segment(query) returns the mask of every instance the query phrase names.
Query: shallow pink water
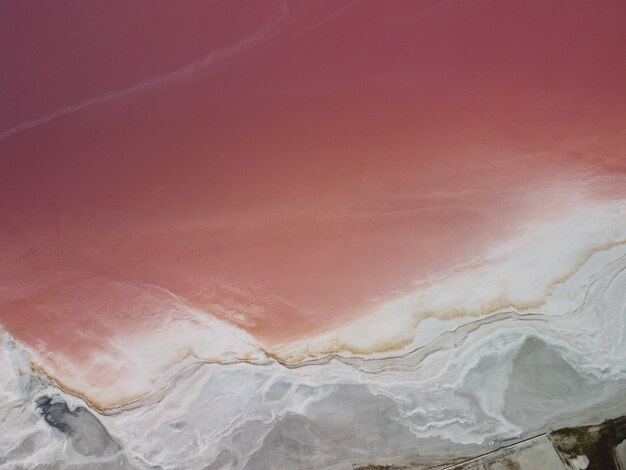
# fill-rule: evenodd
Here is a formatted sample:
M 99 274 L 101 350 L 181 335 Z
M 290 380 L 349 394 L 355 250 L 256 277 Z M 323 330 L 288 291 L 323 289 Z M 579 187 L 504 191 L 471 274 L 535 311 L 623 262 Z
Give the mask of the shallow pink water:
M 25 2 L 4 5 L 0 23 L 0 323 L 25 343 L 77 356 L 125 329 L 139 330 L 158 317 L 162 303 L 110 285 L 159 285 L 211 314 L 241 326 L 266 343 L 280 342 L 337 326 L 414 281 L 478 255 L 498 241 L 515 236 L 529 221 L 552 217 L 578 195 L 600 200 L 625 196 L 626 6 L 623 2 L 525 1 L 395 2 L 113 2 L 107 1 L 31 6 Z

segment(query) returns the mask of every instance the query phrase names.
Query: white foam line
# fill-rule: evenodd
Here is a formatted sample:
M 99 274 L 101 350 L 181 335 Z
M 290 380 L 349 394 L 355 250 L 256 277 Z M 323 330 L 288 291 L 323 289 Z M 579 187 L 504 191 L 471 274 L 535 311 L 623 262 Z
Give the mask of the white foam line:
M 19 132 L 39 126 L 60 117 L 75 113 L 89 107 L 98 105 L 135 94 L 155 89 L 175 82 L 190 76 L 199 70 L 208 66 L 217 60 L 229 57 L 248 49 L 254 44 L 266 37 L 278 27 L 287 16 L 288 12 L 286 0 L 281 5 L 279 14 L 255 33 L 230 46 L 212 52 L 200 59 L 177 70 L 142 81 L 126 88 L 111 91 L 103 95 L 89 99 L 78 104 L 61 108 L 45 116 L 22 123 L 0 133 L 0 141 Z
M 530 225 L 521 237 L 498 245 L 465 269 L 452 270 L 449 275 L 436 278 L 433 284 L 418 285 L 414 291 L 377 306 L 348 324 L 319 335 L 272 347 L 271 354 L 288 363 L 296 363 L 337 353 L 385 357 L 398 354 L 399 350 L 415 349 L 443 332 L 444 325 L 454 328 L 498 311 L 511 308 L 524 311 L 541 304 L 543 312 L 555 315 L 577 308 L 577 296 L 570 292 L 552 298 L 549 309 L 545 304 L 555 288 L 576 273 L 581 272 L 574 291 L 580 293 L 589 273 L 581 270 L 583 265 L 588 266 L 591 253 L 616 245 L 622 245 L 626 239 L 626 199 L 598 205 L 590 204 L 579 212 L 557 220 Z M 398 348 L 387 351 L 394 343 Z

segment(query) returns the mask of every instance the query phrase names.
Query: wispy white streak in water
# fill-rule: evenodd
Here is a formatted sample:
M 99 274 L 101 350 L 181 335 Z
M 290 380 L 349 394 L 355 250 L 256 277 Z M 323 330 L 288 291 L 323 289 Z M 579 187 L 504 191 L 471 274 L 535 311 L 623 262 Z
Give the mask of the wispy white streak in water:
M 286 1 L 281 6 L 279 14 L 255 33 L 242 39 L 233 45 L 212 52 L 200 59 L 177 70 L 142 81 L 126 88 L 114 90 L 100 96 L 89 99 L 78 104 L 61 108 L 47 115 L 17 125 L 0 133 L 0 140 L 22 131 L 47 123 L 57 118 L 78 112 L 86 108 L 98 105 L 135 94 L 150 91 L 173 83 L 190 76 L 218 60 L 235 55 L 248 49 L 253 45 L 267 36 L 279 26 L 287 16 L 288 12 Z

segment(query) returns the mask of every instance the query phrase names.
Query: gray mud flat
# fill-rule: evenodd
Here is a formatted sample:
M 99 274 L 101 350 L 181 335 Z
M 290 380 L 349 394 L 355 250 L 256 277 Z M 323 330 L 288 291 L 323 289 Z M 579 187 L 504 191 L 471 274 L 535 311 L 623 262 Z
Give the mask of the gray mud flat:
M 45 395 L 36 400 L 37 406 L 42 416 L 49 425 L 57 429 L 66 435 L 76 451 L 84 456 L 100 456 L 109 453 L 115 453 L 120 451 L 120 447 L 112 438 L 104 427 L 96 417 L 84 407 L 78 407 L 74 410 L 70 409 L 64 401 L 55 401 Z

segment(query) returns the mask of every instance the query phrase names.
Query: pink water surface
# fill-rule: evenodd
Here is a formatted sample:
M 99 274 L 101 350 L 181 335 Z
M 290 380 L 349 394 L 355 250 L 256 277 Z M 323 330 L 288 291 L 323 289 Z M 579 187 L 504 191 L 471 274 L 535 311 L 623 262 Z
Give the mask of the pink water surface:
M 577 197 L 604 200 L 626 196 L 626 3 L 619 1 L 357 1 L 109 1 L 3 2 L 0 11 L 0 323 L 24 343 L 77 356 L 123 330 L 138 330 L 163 317 L 157 300 L 140 296 L 141 286 L 158 286 L 186 300 L 191 305 L 246 329 L 265 343 L 281 342 L 341 325 L 380 300 L 411 288 L 410 283 L 479 255 L 495 243 L 514 236 L 532 220 L 551 217 Z

